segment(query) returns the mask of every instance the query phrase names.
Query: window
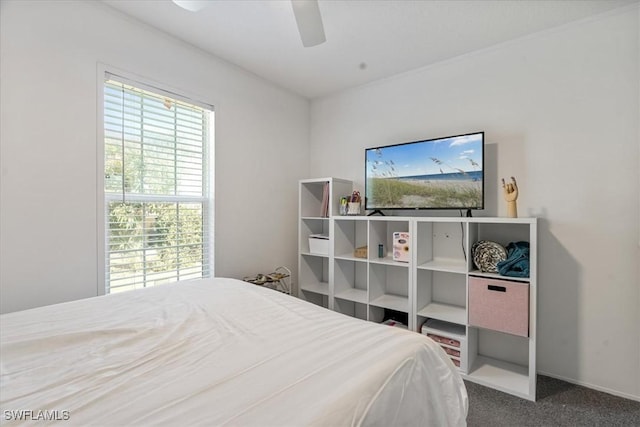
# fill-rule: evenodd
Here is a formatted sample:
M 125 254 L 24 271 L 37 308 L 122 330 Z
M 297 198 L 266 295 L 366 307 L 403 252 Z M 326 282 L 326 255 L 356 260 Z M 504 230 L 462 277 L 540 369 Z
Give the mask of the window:
M 211 276 L 212 205 L 211 186 L 208 177 L 213 176 L 211 157 L 213 130 L 213 112 L 211 108 L 204 108 L 173 95 L 107 74 L 104 85 L 104 179 L 105 289 L 106 293 L 128 290 L 176 281 Z

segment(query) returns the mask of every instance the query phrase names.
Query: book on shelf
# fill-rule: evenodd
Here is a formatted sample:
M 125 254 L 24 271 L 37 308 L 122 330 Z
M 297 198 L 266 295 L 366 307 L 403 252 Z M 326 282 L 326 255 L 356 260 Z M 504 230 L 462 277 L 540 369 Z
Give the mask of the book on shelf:
M 321 210 L 320 215 L 322 217 L 328 217 L 329 215 L 329 183 L 325 182 L 323 186 L 323 194 Z

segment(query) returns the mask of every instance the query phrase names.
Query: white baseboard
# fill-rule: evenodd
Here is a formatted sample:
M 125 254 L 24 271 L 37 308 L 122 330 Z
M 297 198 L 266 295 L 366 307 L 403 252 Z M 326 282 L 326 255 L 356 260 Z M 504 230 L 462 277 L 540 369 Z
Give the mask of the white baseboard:
M 537 371 L 538 374 L 561 380 L 569 383 L 585 387 L 606 393 L 627 399 L 636 401 L 640 402 L 640 396 L 633 395 L 595 385 L 579 381 L 569 378 L 564 377 L 559 375 L 541 371 Z

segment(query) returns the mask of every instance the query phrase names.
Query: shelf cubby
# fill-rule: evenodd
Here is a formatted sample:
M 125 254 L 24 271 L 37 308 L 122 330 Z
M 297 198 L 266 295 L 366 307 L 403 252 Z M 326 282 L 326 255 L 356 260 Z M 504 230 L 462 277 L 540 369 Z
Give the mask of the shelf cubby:
M 329 232 L 330 223 L 328 218 L 310 218 L 306 217 L 300 219 L 299 246 L 300 252 L 303 254 L 310 254 L 309 241 L 309 236 L 313 234 L 320 234 L 328 236 Z
M 369 245 L 368 258 L 370 262 L 392 265 L 401 265 L 408 266 L 410 263 L 399 262 L 393 261 L 393 232 L 410 232 L 410 221 L 405 218 L 397 217 L 387 217 L 383 219 L 376 218 L 369 218 Z M 383 257 L 379 257 L 378 248 L 381 243 L 383 246 Z
M 465 240 L 464 238 L 465 224 L 458 220 L 440 221 L 421 220 L 417 220 L 415 234 L 416 246 L 416 268 L 423 269 L 459 273 L 466 273 L 467 269 L 467 264 L 465 256 Z
M 530 342 L 529 338 L 473 327 L 469 327 L 468 359 L 469 363 L 468 379 L 481 384 L 527 399 L 535 396 L 535 369 L 532 363 L 534 355 L 531 354 Z
M 345 259 L 351 259 L 359 261 L 366 261 L 366 258 L 357 258 L 354 254 L 355 250 L 360 247 L 367 247 L 368 243 L 367 234 L 367 222 L 361 217 L 343 217 L 335 219 L 334 237 L 335 241 L 334 248 L 334 253 L 336 258 Z
M 304 254 L 302 254 L 301 257 L 299 273 L 299 281 L 298 286 L 300 291 L 310 292 L 327 296 L 329 295 L 329 262 L 328 257 Z
M 384 308 L 371 305 L 369 305 L 368 316 L 368 320 L 369 320 L 375 323 L 381 323 L 384 319 Z
M 300 289 L 298 297 L 304 300 L 314 304 L 329 309 L 329 296 L 308 290 Z
M 379 307 L 409 313 L 409 273 L 408 268 L 401 266 L 374 264 L 369 264 L 369 304 Z
M 319 218 L 323 217 L 322 212 L 323 196 L 325 185 L 326 183 L 328 186 L 329 181 L 320 179 L 320 180 L 301 182 L 299 189 L 300 189 L 299 197 L 300 203 L 300 218 Z
M 337 259 L 334 265 L 334 287 L 335 297 L 359 303 L 366 304 L 368 300 L 367 273 L 367 267 L 366 263 L 351 260 Z
M 336 296 L 334 304 L 334 310 L 343 314 L 358 318 L 364 320 L 368 320 L 367 303 L 361 303 L 350 300 L 346 300 Z
M 447 272 L 426 270 L 418 270 L 416 277 L 416 306 L 417 324 L 421 324 L 427 317 L 463 325 L 467 323 L 466 298 L 466 276 L 463 274 Z

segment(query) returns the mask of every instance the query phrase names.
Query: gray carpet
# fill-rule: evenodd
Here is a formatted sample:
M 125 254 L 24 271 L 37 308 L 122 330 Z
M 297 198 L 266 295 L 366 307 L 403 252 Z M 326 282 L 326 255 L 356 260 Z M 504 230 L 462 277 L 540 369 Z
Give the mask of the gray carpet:
M 532 402 L 466 381 L 465 382 L 469 397 L 469 410 L 467 421 L 469 427 L 518 426 L 533 426 L 537 427 L 552 426 L 640 426 L 640 402 L 622 398 L 544 376 L 538 375 L 537 384 L 537 402 Z

